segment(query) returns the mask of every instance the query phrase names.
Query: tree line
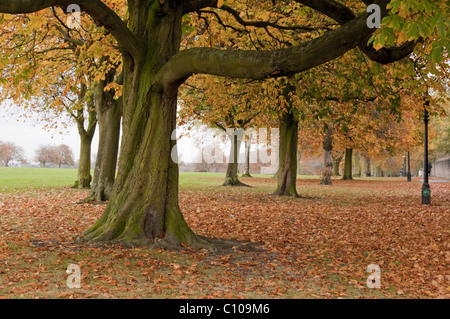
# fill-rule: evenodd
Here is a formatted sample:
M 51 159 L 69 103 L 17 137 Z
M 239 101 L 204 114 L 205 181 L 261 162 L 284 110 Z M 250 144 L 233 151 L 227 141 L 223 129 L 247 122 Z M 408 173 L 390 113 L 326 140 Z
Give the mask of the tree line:
M 40 163 L 41 167 L 46 167 L 46 165 L 52 164 L 57 166 L 60 168 L 64 166 L 74 166 L 75 162 L 73 153 L 70 147 L 64 143 L 60 145 L 41 145 L 35 152 L 35 157 L 32 159 Z M 4 167 L 9 167 L 12 163 L 29 164 L 29 160 L 27 160 L 23 148 L 11 142 L 4 142 L 0 141 L 0 161 Z

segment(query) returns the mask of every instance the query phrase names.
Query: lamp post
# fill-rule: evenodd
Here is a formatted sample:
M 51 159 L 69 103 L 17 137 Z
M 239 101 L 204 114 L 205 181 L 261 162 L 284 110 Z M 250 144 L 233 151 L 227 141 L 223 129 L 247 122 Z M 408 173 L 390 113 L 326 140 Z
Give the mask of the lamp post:
M 429 116 L 427 108 L 428 105 L 429 107 L 429 103 L 428 99 L 425 103 L 424 108 L 424 118 L 425 130 L 424 135 L 425 133 L 424 144 L 424 179 L 422 189 L 422 205 L 430 205 L 431 203 L 431 194 L 430 187 L 428 181 L 428 128 Z
M 408 163 L 407 178 L 407 182 L 411 182 L 411 177 L 410 162 L 410 152 L 408 151 L 407 155 Z

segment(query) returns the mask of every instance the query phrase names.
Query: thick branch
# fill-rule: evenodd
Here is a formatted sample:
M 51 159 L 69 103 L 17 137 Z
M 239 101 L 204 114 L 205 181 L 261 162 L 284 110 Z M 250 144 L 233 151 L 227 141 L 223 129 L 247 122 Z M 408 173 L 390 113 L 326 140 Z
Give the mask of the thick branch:
M 241 50 L 223 50 L 211 48 L 194 48 L 182 51 L 172 57 L 160 71 L 156 78 L 166 89 L 175 89 L 193 74 L 200 73 L 239 78 L 262 79 L 272 77 L 291 75 L 315 67 L 338 57 L 358 45 L 365 38 L 375 31 L 366 27 L 367 14 L 365 13 L 359 17 L 335 30 L 327 32 L 322 36 L 301 45 L 293 46 L 289 48 L 269 51 Z
M 217 7 L 217 0 L 184 0 L 186 1 L 182 1 L 183 9 L 183 14 L 185 14 L 191 12 L 195 12 L 208 7 Z
M 409 55 L 413 50 L 416 44 L 415 42 L 407 42 L 400 47 L 384 48 L 377 50 L 373 48 L 372 44 L 368 45 L 367 43 L 370 37 L 370 34 L 360 43 L 359 47 L 363 53 L 367 55 L 372 60 L 384 64 L 394 62 L 402 59 Z M 354 13 L 347 7 L 333 0 L 295 0 L 296 2 L 301 3 L 321 13 L 326 15 L 341 24 L 344 24 L 354 19 L 355 17 Z M 378 1 L 370 1 L 370 3 L 378 3 L 382 11 L 381 13 L 382 17 L 387 16 L 389 13 L 386 7 L 390 0 L 380 0 Z M 364 1 L 362 2 L 369 3 L 368 1 Z

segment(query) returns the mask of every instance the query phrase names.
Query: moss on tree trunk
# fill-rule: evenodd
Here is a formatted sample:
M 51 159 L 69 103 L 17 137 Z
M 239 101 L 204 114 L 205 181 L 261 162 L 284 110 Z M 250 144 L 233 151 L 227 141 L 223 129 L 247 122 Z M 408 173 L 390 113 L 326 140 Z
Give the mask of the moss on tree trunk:
M 193 233 L 185 221 L 178 204 L 178 164 L 173 161 L 171 155 L 176 142 L 170 138 L 176 127 L 177 91 L 166 90 L 152 81 L 153 77 L 169 58 L 179 50 L 181 35 L 181 24 L 182 12 L 179 7 L 172 8 L 167 1 L 162 8 L 156 0 L 149 5 L 147 2 L 131 3 L 130 10 L 130 26 L 136 30 L 147 30 L 149 35 L 148 42 L 148 52 L 142 60 L 138 61 L 128 56 L 124 55 L 123 120 L 123 136 L 120 149 L 118 174 L 107 206 L 102 216 L 84 235 L 84 239 L 93 242 L 120 243 L 124 245 L 178 247 L 183 243 L 195 247 L 213 248 L 212 242 Z M 147 21 L 158 21 L 153 25 L 147 25 Z M 157 20 L 152 18 L 158 16 Z

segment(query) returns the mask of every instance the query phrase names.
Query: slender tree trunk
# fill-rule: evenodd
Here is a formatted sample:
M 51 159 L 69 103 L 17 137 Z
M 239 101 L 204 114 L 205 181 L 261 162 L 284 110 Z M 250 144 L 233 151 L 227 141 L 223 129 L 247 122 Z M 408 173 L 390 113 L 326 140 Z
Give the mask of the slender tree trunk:
M 99 131 L 99 141 L 93 181 L 91 193 L 83 202 L 93 201 L 100 202 L 109 200 L 115 179 L 120 135 L 121 108 L 122 98 L 115 100 L 113 92 L 105 92 L 106 81 L 101 81 L 97 84 L 94 96 L 94 101 L 98 119 Z
M 245 177 L 252 177 L 250 173 L 250 156 L 251 142 L 251 138 L 249 137 L 247 141 L 245 143 L 245 158 L 244 171 L 242 176 Z
M 298 175 L 302 175 L 302 161 L 301 161 L 303 150 L 301 149 L 299 149 L 297 153 L 297 173 Z
M 331 177 L 333 173 L 333 164 L 332 153 L 333 147 L 332 148 L 333 137 L 333 129 L 329 127 L 326 132 L 323 139 L 323 161 L 324 167 L 320 184 L 325 185 L 332 185 L 332 182 Z
M 277 175 L 278 183 L 274 195 L 299 197 L 296 188 L 297 164 L 297 152 L 298 130 L 298 123 L 293 114 L 284 111 L 280 118 L 280 135 L 279 158 L 279 166 Z
M 176 152 L 176 141 L 171 139 L 173 132 L 176 128 L 177 96 L 177 89 L 167 88 L 165 89 L 153 82 L 154 76 L 165 62 L 179 50 L 181 38 L 181 28 L 182 12 L 179 6 L 172 7 L 168 0 L 160 7 L 159 1 L 129 1 L 130 28 L 148 43 L 146 55 L 140 61 L 124 54 L 123 119 L 123 131 L 119 159 L 119 169 L 108 204 L 101 218 L 84 235 L 85 240 L 99 242 L 114 242 L 126 245 L 176 247 L 181 248 L 180 243 L 184 243 L 192 247 L 213 248 L 211 241 L 196 235 L 185 222 L 178 203 L 178 164 L 172 160 L 172 152 Z M 158 16 L 158 22 L 150 25 L 148 16 Z
M 376 168 L 376 176 L 379 177 L 383 177 L 384 173 L 383 175 L 382 165 L 380 163 Z
M 90 170 L 91 166 L 91 150 L 92 138 L 94 137 L 87 134 L 80 135 L 81 142 L 80 140 L 80 152 L 79 163 L 78 167 L 77 180 L 73 187 L 76 188 L 89 188 L 92 178 Z
M 366 177 L 370 177 L 371 175 L 371 167 L 370 158 L 364 156 L 363 163 L 363 176 Z
M 345 153 L 344 174 L 342 179 L 345 180 L 352 180 L 352 155 L 353 151 L 351 148 L 347 148 L 345 152 Z
M 334 161 L 334 165 L 333 174 L 335 176 L 340 176 L 340 164 L 343 158 L 343 157 L 342 153 L 340 156 L 336 156 Z
M 361 177 L 361 170 L 360 159 L 360 155 L 358 151 L 355 151 L 354 154 L 354 166 L 353 164 L 354 170 L 354 175 L 355 173 L 357 177 Z
M 244 183 L 240 182 L 238 178 L 239 156 L 239 152 L 243 139 L 243 130 L 236 130 L 231 138 L 231 143 L 229 161 L 227 168 L 225 181 L 222 186 L 249 186 Z
M 80 138 L 80 153 L 78 169 L 78 178 L 73 187 L 76 188 L 89 188 L 92 180 L 91 171 L 91 146 L 97 123 L 97 118 L 92 97 L 90 99 L 86 99 L 87 87 L 84 85 L 81 92 L 78 97 L 81 105 L 86 104 L 88 116 L 88 125 L 86 130 L 85 127 L 85 120 L 83 108 L 78 108 L 76 119 L 78 131 Z

